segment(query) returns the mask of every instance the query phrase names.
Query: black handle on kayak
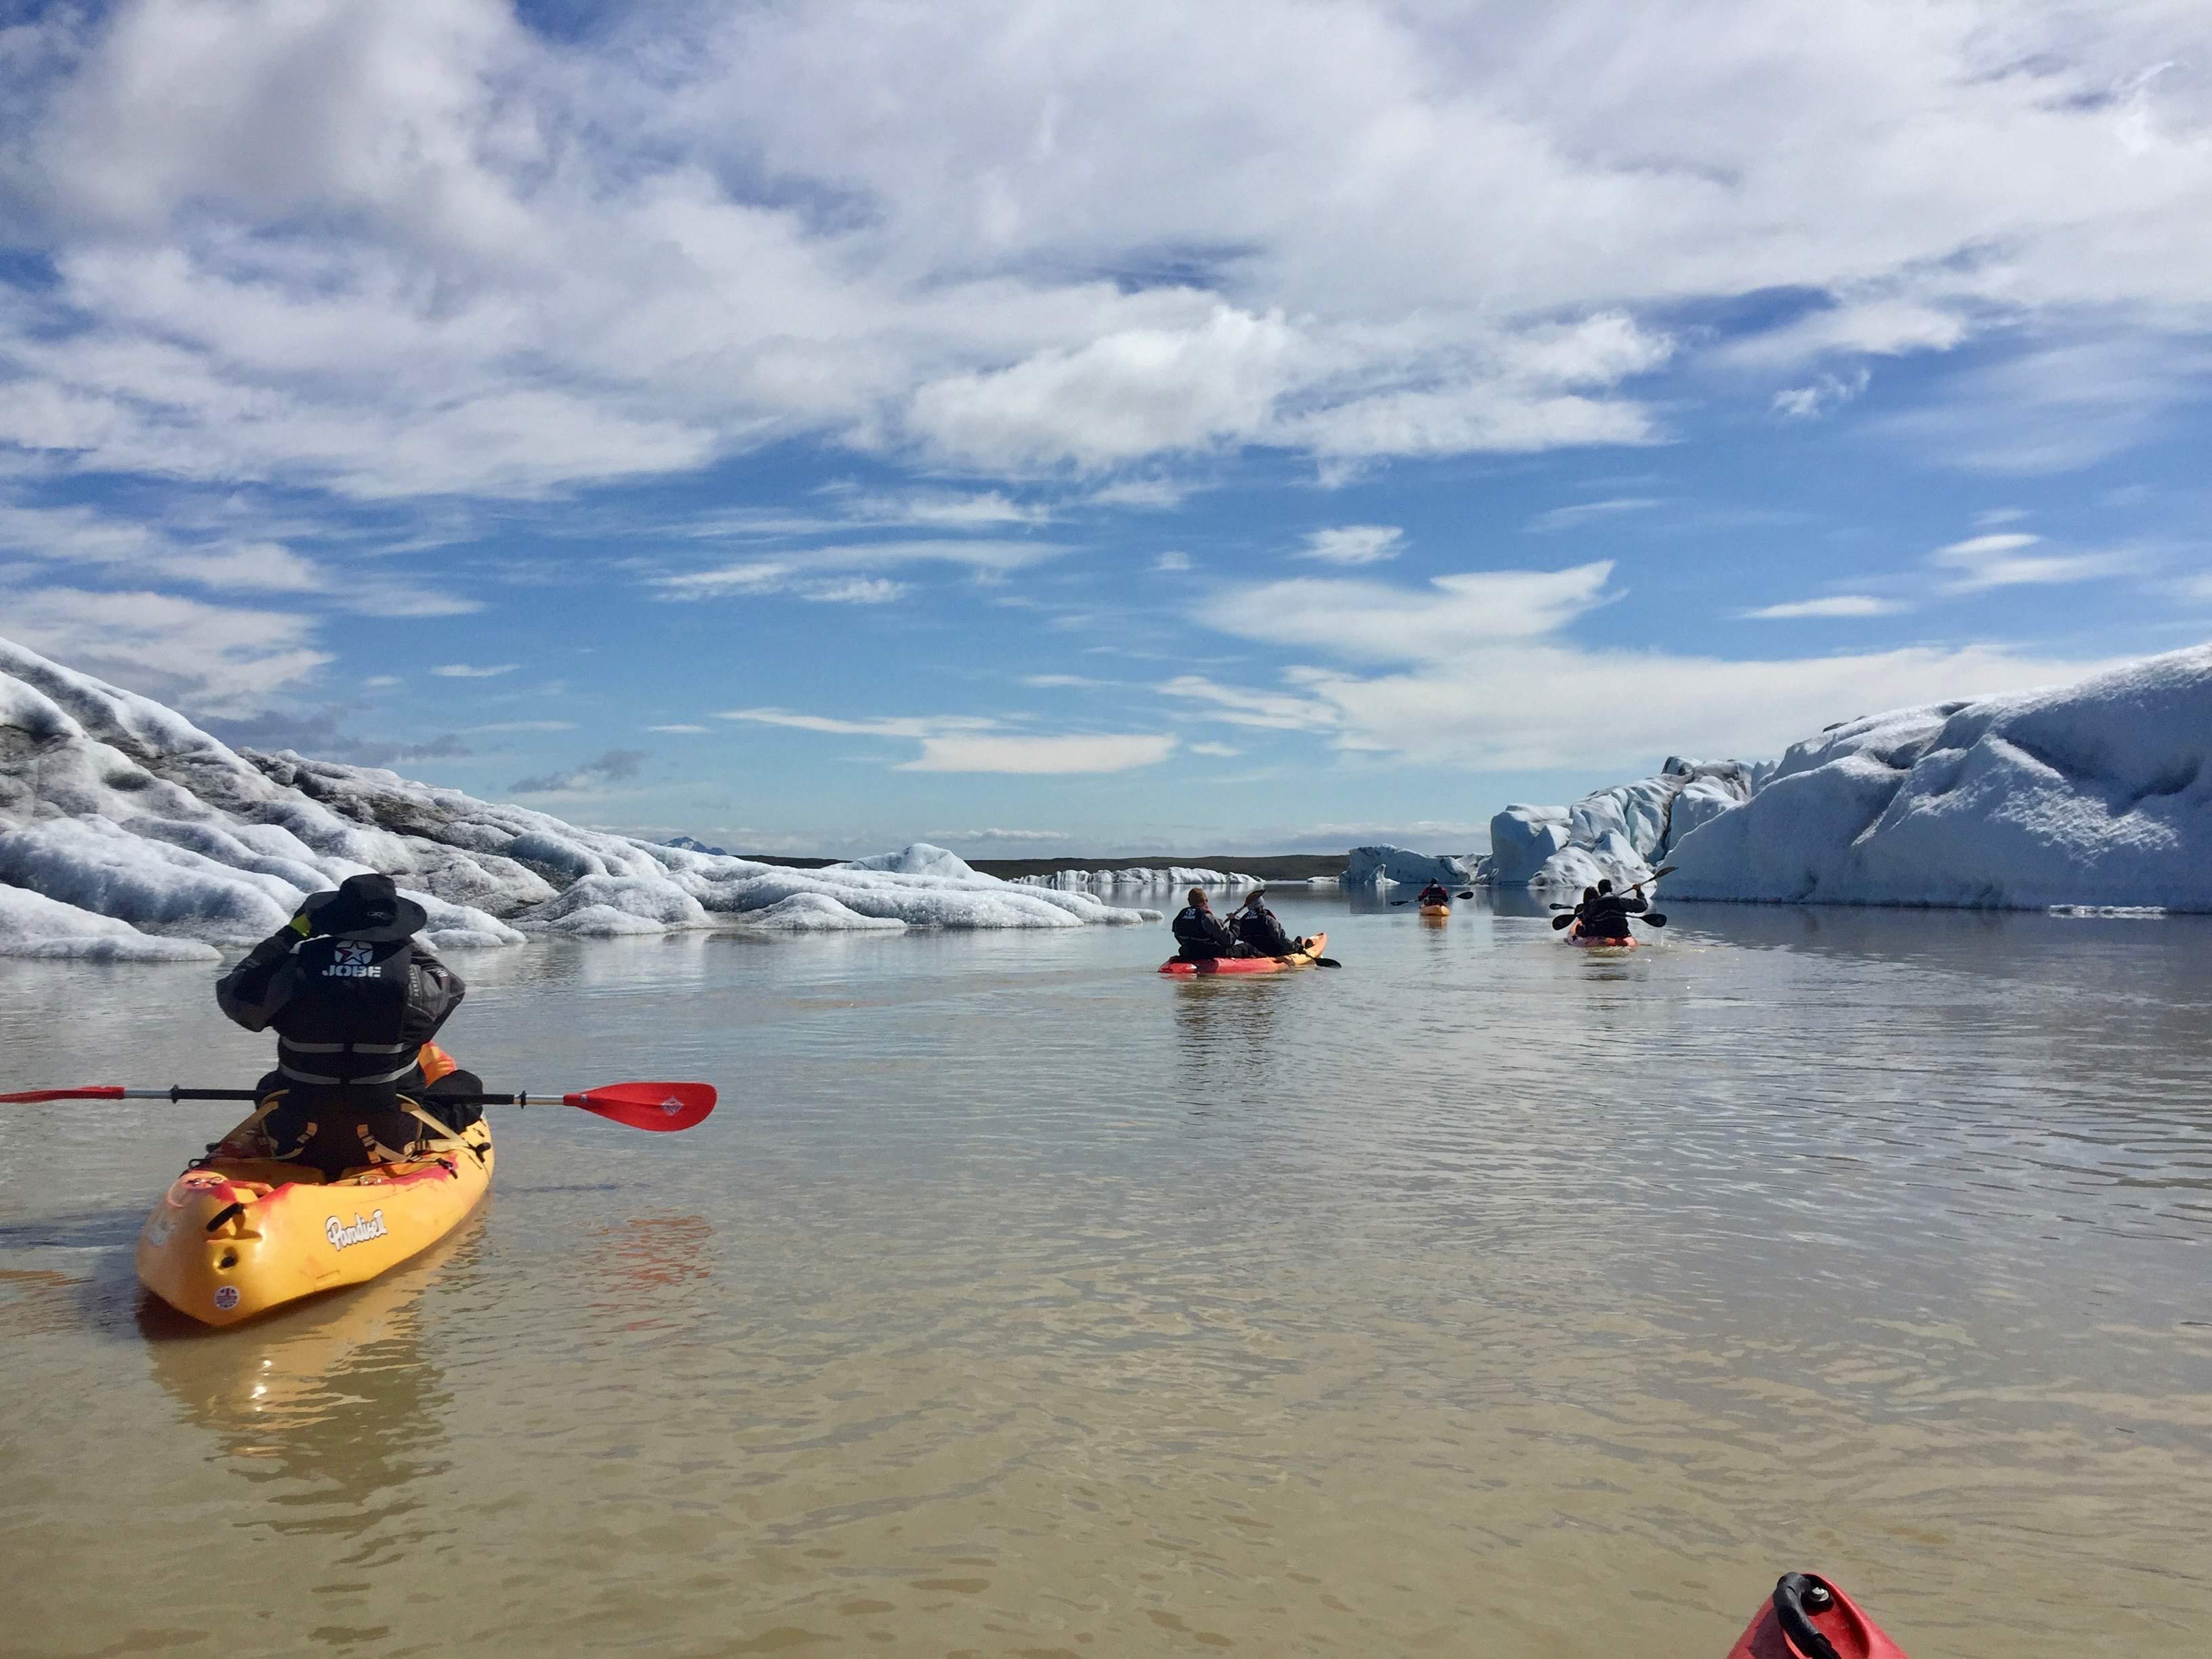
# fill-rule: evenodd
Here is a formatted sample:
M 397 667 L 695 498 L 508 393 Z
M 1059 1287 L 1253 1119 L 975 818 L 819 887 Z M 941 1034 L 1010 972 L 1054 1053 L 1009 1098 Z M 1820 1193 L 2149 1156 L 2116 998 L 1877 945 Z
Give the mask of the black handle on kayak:
M 1837 1650 L 1828 1638 L 1813 1624 L 1811 1613 L 1826 1610 L 1834 1604 L 1834 1594 L 1825 1582 L 1814 1575 L 1794 1572 L 1783 1574 L 1777 1584 L 1771 1601 L 1784 1635 L 1807 1659 L 1841 1659 Z

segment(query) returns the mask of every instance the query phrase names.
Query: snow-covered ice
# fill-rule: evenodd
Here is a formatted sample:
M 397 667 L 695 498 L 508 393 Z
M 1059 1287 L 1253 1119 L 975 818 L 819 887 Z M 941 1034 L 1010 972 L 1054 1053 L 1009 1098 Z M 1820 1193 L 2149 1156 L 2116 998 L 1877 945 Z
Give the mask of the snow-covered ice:
M 1089 894 L 1018 886 L 978 873 L 947 850 L 921 842 L 879 857 L 806 872 L 581 829 L 544 813 L 408 781 L 386 770 L 228 748 L 167 707 L 0 640 L 0 953 L 99 955 L 112 960 L 204 958 L 210 947 L 248 945 L 283 925 L 306 896 L 369 869 L 390 873 L 430 915 L 425 938 L 441 950 L 520 945 L 528 935 L 659 933 L 746 922 L 785 928 L 1042 928 L 1158 921 L 1159 913 L 1112 907 Z
M 1746 804 L 1711 817 L 1672 848 L 1676 897 L 1756 901 L 2007 908 L 2161 906 L 2172 910 L 2212 911 L 2212 646 L 2145 659 L 2066 687 L 1899 710 L 1844 722 L 1790 749 L 1774 775 Z

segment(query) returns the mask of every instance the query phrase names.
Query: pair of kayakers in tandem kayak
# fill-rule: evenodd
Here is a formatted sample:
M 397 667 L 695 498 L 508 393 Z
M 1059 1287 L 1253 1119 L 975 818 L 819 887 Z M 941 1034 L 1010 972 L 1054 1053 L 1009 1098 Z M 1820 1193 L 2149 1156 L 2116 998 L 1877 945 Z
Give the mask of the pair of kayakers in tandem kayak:
M 1188 890 L 1188 903 L 1170 924 L 1179 948 L 1175 962 L 1196 965 L 1237 961 L 1282 959 L 1303 953 L 1313 941 L 1289 935 L 1265 901 L 1266 888 L 1255 888 L 1225 921 L 1213 913 L 1206 890 L 1194 886 Z

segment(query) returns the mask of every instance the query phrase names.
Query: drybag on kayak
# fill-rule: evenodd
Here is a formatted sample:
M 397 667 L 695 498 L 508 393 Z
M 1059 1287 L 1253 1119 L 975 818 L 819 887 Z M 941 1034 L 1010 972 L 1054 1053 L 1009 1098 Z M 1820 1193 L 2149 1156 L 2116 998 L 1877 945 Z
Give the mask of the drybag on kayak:
M 1729 1655 L 1727 1659 L 1907 1659 L 1903 1651 L 1842 1592 L 1823 1579 L 1809 1574 L 1789 1573 L 1780 1577 L 1769 1603 L 1759 1610 Z

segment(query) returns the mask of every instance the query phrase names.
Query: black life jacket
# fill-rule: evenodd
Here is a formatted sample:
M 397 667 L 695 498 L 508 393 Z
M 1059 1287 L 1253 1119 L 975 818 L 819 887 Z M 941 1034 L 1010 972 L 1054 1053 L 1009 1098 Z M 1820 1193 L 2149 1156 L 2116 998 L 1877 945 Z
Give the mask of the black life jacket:
M 1247 908 L 1238 923 L 1238 933 L 1243 943 L 1266 955 L 1286 955 L 1295 950 L 1295 942 L 1287 936 L 1274 915 L 1263 906 L 1253 906 Z
M 1629 908 L 1627 902 L 1617 895 L 1602 895 L 1581 908 L 1579 933 L 1585 938 L 1620 939 L 1630 937 Z
M 356 1103 L 396 1095 L 403 1086 L 419 1085 L 418 1043 L 403 1041 L 415 970 L 412 940 L 373 942 L 326 936 L 304 941 L 293 953 L 299 986 L 272 1021 L 278 1034 L 278 1073 L 293 1085 L 343 1089 Z
M 1233 943 L 1224 925 L 1209 910 L 1192 904 L 1178 914 L 1172 923 L 1172 932 L 1188 957 L 1215 957 L 1228 951 Z

